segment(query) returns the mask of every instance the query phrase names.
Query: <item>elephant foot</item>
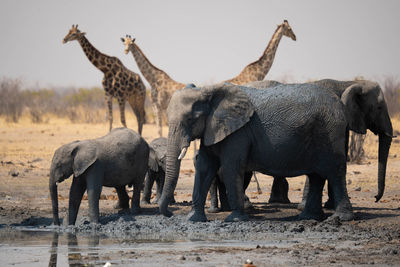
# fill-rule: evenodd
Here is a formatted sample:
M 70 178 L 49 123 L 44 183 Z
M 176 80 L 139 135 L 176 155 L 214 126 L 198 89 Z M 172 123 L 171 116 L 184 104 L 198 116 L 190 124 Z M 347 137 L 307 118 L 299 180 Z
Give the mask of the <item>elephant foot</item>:
M 305 207 L 306 202 L 304 201 L 303 201 L 297 205 L 297 209 L 301 211 L 303 211 Z
M 193 210 L 189 213 L 189 221 L 198 222 L 206 222 L 207 220 L 207 218 L 204 212 L 205 211 L 201 212 L 200 212 Z
M 146 199 L 142 199 L 140 202 L 141 205 L 147 205 L 151 204 L 149 200 Z
M 306 212 L 304 209 L 301 214 L 297 217 L 301 220 L 312 220 L 323 221 L 321 220 L 325 219 L 325 215 L 322 210 L 319 212 Z
M 268 203 L 274 203 L 289 204 L 291 203 L 289 199 L 286 197 L 282 197 L 278 196 L 280 197 L 272 196 L 271 194 L 270 200 L 269 198 Z
M 175 198 L 173 197 L 169 203 L 170 204 L 175 204 L 176 202 Z
M 173 213 L 171 211 L 167 210 L 166 211 L 161 213 L 163 216 L 168 217 L 172 217 L 173 215 Z
M 252 209 L 254 208 L 253 204 L 251 202 L 248 198 L 245 198 L 244 203 L 244 208 L 245 210 Z
M 351 211 L 337 211 L 330 217 L 337 217 L 342 221 L 350 221 L 354 220 L 354 213 Z
M 114 205 L 114 209 L 122 210 L 127 209 L 129 209 L 129 202 L 127 203 L 122 203 L 119 201 Z
M 227 217 L 226 217 L 224 221 L 227 222 L 232 222 L 247 221 L 249 220 L 248 215 L 242 211 L 234 211 Z
M 141 208 L 139 207 L 132 207 L 131 210 L 131 214 L 136 215 L 140 214 L 141 212 Z
M 334 206 L 334 202 L 330 197 L 326 203 L 325 201 L 324 208 L 333 210 L 335 208 Z
M 221 209 L 217 207 L 213 206 L 215 207 L 211 206 L 207 211 L 210 213 L 217 213 L 221 212 Z

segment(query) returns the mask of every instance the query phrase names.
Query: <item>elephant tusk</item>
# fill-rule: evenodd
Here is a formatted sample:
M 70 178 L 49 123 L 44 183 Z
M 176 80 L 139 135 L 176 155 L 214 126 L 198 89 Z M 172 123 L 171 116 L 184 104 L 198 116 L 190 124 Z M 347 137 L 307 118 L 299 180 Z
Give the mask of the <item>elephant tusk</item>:
M 188 148 L 186 147 L 184 147 L 181 152 L 179 156 L 178 155 L 178 160 L 180 160 L 184 157 L 186 153 Z

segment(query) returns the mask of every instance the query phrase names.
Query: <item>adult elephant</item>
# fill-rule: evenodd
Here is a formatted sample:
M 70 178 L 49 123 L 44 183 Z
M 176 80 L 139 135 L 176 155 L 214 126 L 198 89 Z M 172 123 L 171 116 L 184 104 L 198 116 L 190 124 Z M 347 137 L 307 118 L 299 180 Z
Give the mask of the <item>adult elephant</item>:
M 346 116 L 349 123 L 350 130 L 360 134 L 365 134 L 367 129 L 379 136 L 378 163 L 378 193 L 375 197 L 378 202 L 384 194 L 387 159 L 393 135 L 393 131 L 391 122 L 383 92 L 379 85 L 375 82 L 363 80 L 355 81 L 340 81 L 329 79 L 322 79 L 308 84 L 315 85 L 322 89 L 331 91 L 341 98 L 346 110 Z M 274 179 L 269 202 L 286 202 L 288 193 L 288 183 L 284 177 L 274 177 Z M 259 89 L 268 89 L 271 85 L 271 81 L 251 82 L 252 86 Z M 299 206 L 300 210 L 304 208 L 306 196 L 308 189 L 308 179 L 303 194 L 303 201 Z M 329 199 L 324 207 L 333 208 L 334 201 L 332 199 L 331 189 L 329 195 Z
M 137 213 L 141 210 L 139 205 L 140 197 L 140 193 L 148 166 L 149 148 L 145 140 L 137 133 L 127 128 L 116 128 L 105 136 L 95 139 L 71 142 L 62 146 L 55 151 L 52 161 L 50 170 L 49 187 L 52 204 L 54 224 L 59 225 L 57 184 L 63 181 L 73 174 L 73 179 L 69 196 L 68 225 L 75 224 L 80 204 L 84 193 L 87 189 L 89 204 L 89 214 L 91 222 L 97 223 L 99 218 L 99 199 L 103 186 L 112 187 L 116 188 L 121 206 L 129 207 L 129 197 L 126 192 L 125 185 L 134 185 L 134 190 L 131 205 L 131 209 L 132 213 Z
M 255 171 L 274 176 L 290 177 L 306 174 L 310 176 L 310 190 L 305 208 L 300 215 L 300 218 L 322 219 L 323 215 L 321 202 L 324 180 L 328 179 L 334 189 L 336 209 L 335 214 L 343 220 L 351 220 L 354 216 L 347 193 L 345 180 L 346 170 L 346 130 L 347 124 L 342 103 L 339 98 L 328 90 L 321 90 L 315 85 L 284 85 L 273 87 L 268 90 L 260 90 L 227 84 L 222 84 L 201 89 L 191 88 L 176 91 L 171 98 L 167 111 L 169 126 L 166 167 L 166 179 L 159 204 L 160 212 L 167 216 L 173 215 L 168 210 L 168 204 L 174 193 L 179 174 L 180 160 L 184 155 L 192 140 L 201 139 L 197 162 L 193 194 L 193 213 L 189 219 L 193 221 L 205 221 L 204 205 L 209 187 L 218 172 L 226 187 L 228 199 L 232 212 L 225 221 L 247 220 L 247 216 L 243 210 L 243 183 L 245 173 Z

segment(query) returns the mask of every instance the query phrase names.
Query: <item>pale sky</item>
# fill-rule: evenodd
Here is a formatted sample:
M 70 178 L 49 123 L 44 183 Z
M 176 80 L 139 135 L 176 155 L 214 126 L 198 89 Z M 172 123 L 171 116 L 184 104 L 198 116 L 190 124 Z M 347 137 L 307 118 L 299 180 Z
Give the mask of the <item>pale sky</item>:
M 133 71 L 141 74 L 131 54 L 125 55 L 120 37 L 129 34 L 136 38 L 136 43 L 154 65 L 163 70 L 178 82 L 186 83 L 207 84 L 218 82 L 234 77 L 248 64 L 256 60 L 261 56 L 278 24 L 287 19 L 297 37 L 297 42 L 283 36 L 272 67 L 265 79 L 279 79 L 286 77 L 299 82 L 311 79 L 331 78 L 345 80 L 360 76 L 370 79 L 378 79 L 386 75 L 400 76 L 400 1 L 345 0 L 335 1 L 315 0 L 311 1 L 221 0 L 192 1 L 188 0 L 154 0 L 136 1 L 72 0 L 66 1 L 44 0 L 0 0 L 0 30 L 1 34 L 0 51 L 0 77 L 20 78 L 27 85 L 66 87 L 101 86 L 102 73 L 90 63 L 77 42 L 61 43 L 73 23 L 78 25 L 92 44 L 103 53 L 120 58 L 124 65 Z

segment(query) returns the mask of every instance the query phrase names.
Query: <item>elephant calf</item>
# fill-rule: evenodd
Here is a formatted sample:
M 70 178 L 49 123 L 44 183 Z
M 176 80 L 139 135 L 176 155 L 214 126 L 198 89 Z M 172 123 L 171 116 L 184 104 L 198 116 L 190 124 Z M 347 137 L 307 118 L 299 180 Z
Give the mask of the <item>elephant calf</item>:
M 166 164 L 165 159 L 166 161 L 167 143 L 167 138 L 163 137 L 159 137 L 150 142 L 149 146 L 150 150 L 149 157 L 149 168 L 145 178 L 143 194 L 141 204 L 150 204 L 151 193 L 154 182 L 156 182 L 157 189 L 156 190 L 156 197 L 153 202 L 156 204 L 161 196 L 165 178 Z M 175 199 L 172 199 L 171 202 L 175 204 Z
M 80 141 L 76 141 L 62 146 L 55 151 L 52 161 L 50 171 L 49 187 L 52 203 L 54 224 L 59 225 L 57 184 L 63 181 L 73 174 L 73 181 L 70 189 L 69 202 L 68 225 L 74 225 L 76 220 L 81 200 L 85 191 L 87 190 L 89 203 L 89 214 L 91 222 L 97 223 L 99 219 L 99 199 L 101 192 L 103 186 L 112 187 L 116 188 L 121 205 L 128 206 L 129 198 L 125 190 L 126 185 L 134 185 L 134 190 L 131 205 L 131 209 L 132 213 L 138 213 L 140 210 L 139 202 L 140 198 L 140 192 L 148 167 L 149 147 L 145 140 L 137 133 L 127 128 L 118 128 L 113 130 L 105 136 L 96 139 Z

